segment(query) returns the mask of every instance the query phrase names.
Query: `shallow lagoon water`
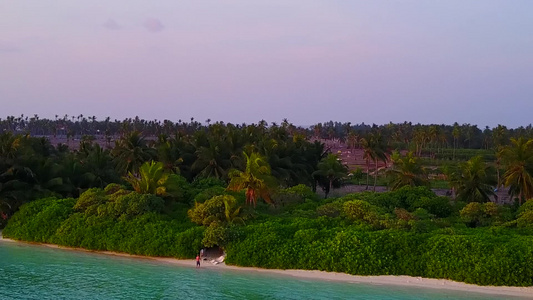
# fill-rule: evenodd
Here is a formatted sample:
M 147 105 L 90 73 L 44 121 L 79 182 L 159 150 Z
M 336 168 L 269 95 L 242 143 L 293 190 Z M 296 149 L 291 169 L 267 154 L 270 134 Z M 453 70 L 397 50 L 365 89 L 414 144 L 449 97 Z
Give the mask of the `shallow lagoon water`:
M 0 299 L 195 299 L 369 299 L 392 299 L 396 300 L 413 299 L 430 299 L 434 300 L 447 299 L 469 300 L 478 299 L 520 299 L 516 298 L 446 290 L 336 282 L 302 279 L 287 276 L 220 269 L 200 269 L 171 265 L 148 259 L 121 257 L 95 253 L 52 248 L 36 245 L 17 243 L 0 242 Z

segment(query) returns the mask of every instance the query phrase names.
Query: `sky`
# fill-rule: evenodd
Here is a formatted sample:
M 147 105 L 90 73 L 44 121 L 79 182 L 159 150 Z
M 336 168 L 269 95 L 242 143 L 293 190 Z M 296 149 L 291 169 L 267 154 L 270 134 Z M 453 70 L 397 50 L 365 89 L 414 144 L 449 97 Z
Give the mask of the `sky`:
M 471 123 L 481 127 L 501 124 L 511 127 L 526 126 L 532 122 L 533 96 L 533 0 L 434 0 L 430 1 L 332 0 L 241 0 L 212 1 L 206 0 L 90 0 L 1 0 L 0 5 L 0 117 L 26 115 L 50 118 L 67 114 L 119 119 L 138 116 L 145 119 L 172 120 L 222 121 L 234 123 L 279 122 L 285 118 L 297 125 L 308 125 L 328 121 L 376 124 L 407 122 L 430 124 Z

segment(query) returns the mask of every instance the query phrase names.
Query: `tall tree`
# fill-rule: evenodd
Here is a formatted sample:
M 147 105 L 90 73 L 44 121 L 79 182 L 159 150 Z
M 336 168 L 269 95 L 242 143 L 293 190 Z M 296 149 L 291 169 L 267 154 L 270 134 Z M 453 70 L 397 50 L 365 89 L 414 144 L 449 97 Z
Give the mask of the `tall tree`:
M 245 152 L 242 152 L 246 160 L 246 166 L 244 171 L 234 170 L 229 172 L 230 181 L 227 190 L 238 191 L 245 189 L 246 202 L 255 206 L 258 198 L 262 198 L 266 203 L 272 203 L 270 195 L 274 184 L 274 179 L 271 175 L 270 167 L 264 158 L 259 153 L 253 152 L 249 155 Z
M 333 188 L 333 183 L 337 180 L 339 180 L 347 176 L 348 170 L 340 161 L 337 155 L 331 154 L 324 158 L 319 162 L 317 166 L 318 170 L 312 174 L 321 182 L 320 177 L 326 179 L 327 185 L 324 187 L 326 199 L 328 195 Z
M 217 145 L 213 143 L 215 142 L 210 142 L 210 145 L 207 147 L 201 146 L 196 152 L 197 157 L 196 161 L 192 164 L 192 170 L 196 172 L 203 177 L 214 177 L 218 179 L 222 179 L 226 177 L 227 171 L 232 167 L 231 158 L 229 154 L 223 150 L 224 145 Z
M 375 166 L 374 175 L 374 180 L 373 191 L 375 191 L 377 183 L 377 178 L 379 171 L 378 165 L 380 161 L 386 163 L 387 161 L 387 148 L 383 136 L 379 133 L 372 133 L 364 139 L 362 139 L 362 143 L 364 150 L 364 157 L 367 163 L 367 189 L 368 187 L 369 159 L 373 161 Z
M 179 189 L 179 182 L 174 174 L 172 174 L 166 171 L 163 163 L 151 161 L 152 162 L 145 162 L 139 169 L 136 176 L 131 171 L 125 179 L 125 180 L 129 182 L 137 193 L 144 194 L 152 194 L 162 196 L 177 196 L 177 192 Z
M 503 182 L 506 187 L 509 187 L 509 193 L 513 196 L 518 196 L 520 206 L 523 200 L 525 200 L 533 198 L 533 140 L 527 140 L 522 137 L 517 139 L 511 138 L 511 145 L 504 147 L 498 154 L 506 170 L 503 176 Z
M 494 171 L 492 167 L 484 162 L 481 156 L 476 156 L 466 162 L 459 165 L 459 169 L 450 176 L 450 184 L 457 194 L 457 199 L 468 202 L 486 202 L 490 201 L 490 197 L 494 194 L 493 190 L 495 185 L 497 184 Z
M 117 141 L 115 147 L 112 151 L 112 153 L 116 160 L 118 171 L 122 174 L 126 174 L 129 172 L 136 172 L 143 163 L 152 159 L 155 158 L 156 151 L 148 146 L 145 140 L 138 131 L 128 133 Z
M 454 123 L 452 132 L 453 138 L 453 154 L 452 159 L 455 160 L 455 157 L 456 149 L 458 145 L 458 140 L 461 134 L 461 131 L 459 126 L 456 121 L 456 123 Z
M 391 190 L 396 190 L 404 186 L 428 186 L 429 183 L 426 172 L 419 162 L 417 157 L 415 157 L 413 152 L 409 152 L 407 155 L 402 157 L 399 152 L 394 152 L 391 158 L 393 163 L 392 167 L 385 172 L 389 178 L 389 183 Z

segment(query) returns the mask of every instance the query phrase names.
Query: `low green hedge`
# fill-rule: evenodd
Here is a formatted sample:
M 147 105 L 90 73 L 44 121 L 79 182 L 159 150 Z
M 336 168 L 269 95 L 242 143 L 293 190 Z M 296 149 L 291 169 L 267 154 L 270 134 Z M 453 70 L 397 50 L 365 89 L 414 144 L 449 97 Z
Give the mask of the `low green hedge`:
M 91 250 L 101 250 L 123 252 L 132 254 L 152 256 L 166 256 L 180 258 L 193 258 L 202 246 L 204 228 L 195 226 L 187 222 L 181 223 L 157 213 L 146 211 L 140 214 L 128 215 L 122 214 L 118 216 L 115 210 L 90 209 L 94 206 L 87 206 L 86 211 L 79 211 L 73 210 L 77 199 L 64 199 L 46 198 L 26 204 L 11 218 L 3 232 L 3 236 L 15 239 L 34 242 L 50 243 L 72 247 L 79 247 Z M 103 202 L 99 204 L 98 208 L 108 208 L 113 202 Z M 125 194 L 124 200 L 131 198 L 132 194 Z M 131 208 L 137 208 L 139 203 L 132 203 Z M 123 203 L 118 201 L 114 203 Z
M 303 224 L 300 228 L 275 222 L 267 222 L 262 224 L 252 225 L 242 228 L 241 239 L 229 244 L 227 251 L 227 263 L 242 266 L 282 269 L 300 269 L 342 272 L 357 275 L 406 275 L 433 278 L 442 278 L 482 285 L 533 286 L 533 237 L 517 235 L 492 235 L 486 231 L 459 235 L 434 232 L 421 234 L 398 230 L 369 231 L 359 226 L 354 226 L 317 229 L 309 229 Z
M 420 188 L 410 189 L 404 189 L 386 194 L 365 194 L 351 195 L 335 200 L 325 200 L 314 210 L 275 216 L 265 215 L 245 225 L 226 225 L 217 221 L 207 228 L 193 224 L 187 219 L 176 219 L 160 213 L 162 203 L 156 196 L 137 195 L 123 190 L 89 190 L 78 199 L 66 199 L 46 198 L 26 204 L 12 217 L 3 232 L 4 236 L 20 240 L 49 243 L 95 250 L 107 250 L 141 255 L 192 258 L 207 243 L 224 242 L 228 264 L 281 269 L 302 269 L 332 271 L 360 275 L 405 275 L 448 279 L 483 285 L 533 286 L 533 228 L 529 219 L 530 207 L 526 205 L 519 212 L 519 218 L 497 226 L 469 228 L 456 216 L 435 219 L 435 215 L 447 216 L 452 212 L 448 203 Z

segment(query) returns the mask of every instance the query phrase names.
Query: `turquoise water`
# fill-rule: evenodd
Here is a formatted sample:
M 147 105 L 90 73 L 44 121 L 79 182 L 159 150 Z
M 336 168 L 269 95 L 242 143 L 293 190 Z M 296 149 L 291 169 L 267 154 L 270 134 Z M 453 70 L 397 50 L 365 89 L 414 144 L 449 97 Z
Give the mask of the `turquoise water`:
M 0 242 L 0 299 L 231 299 L 392 299 L 436 299 L 513 299 L 512 297 L 492 296 L 450 291 L 389 286 L 305 280 L 276 275 L 228 270 L 199 269 L 167 265 L 153 260 L 119 257 L 94 253 L 90 253 L 18 243 Z

